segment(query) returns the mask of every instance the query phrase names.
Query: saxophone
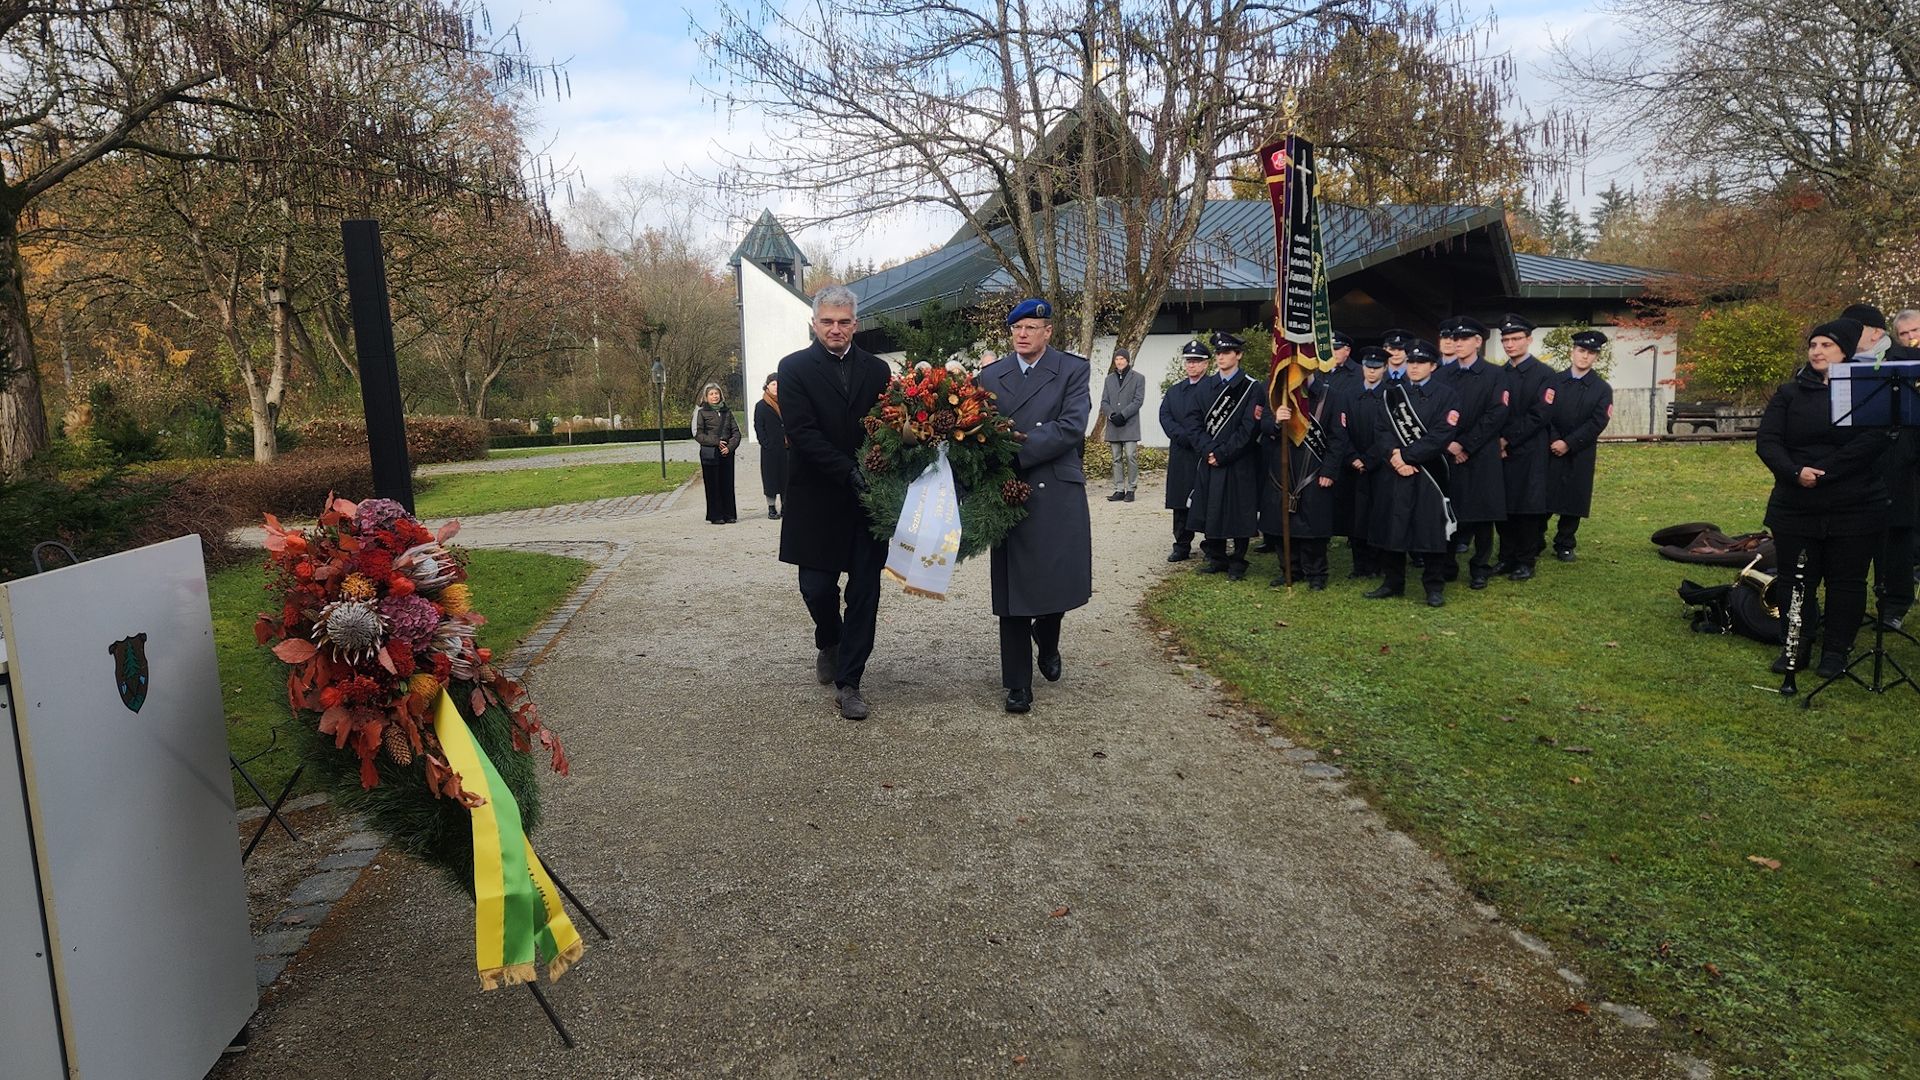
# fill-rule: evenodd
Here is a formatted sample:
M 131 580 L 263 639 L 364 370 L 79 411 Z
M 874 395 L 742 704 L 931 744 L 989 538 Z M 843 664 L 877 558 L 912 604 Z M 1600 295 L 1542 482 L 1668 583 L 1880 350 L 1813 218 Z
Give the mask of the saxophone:
M 1786 671 L 1779 692 L 1782 696 L 1794 696 L 1797 692 L 1797 672 L 1800 665 L 1801 641 L 1804 631 L 1806 596 L 1806 579 L 1807 552 L 1803 549 L 1797 555 L 1784 617 L 1783 635 L 1786 663 Z

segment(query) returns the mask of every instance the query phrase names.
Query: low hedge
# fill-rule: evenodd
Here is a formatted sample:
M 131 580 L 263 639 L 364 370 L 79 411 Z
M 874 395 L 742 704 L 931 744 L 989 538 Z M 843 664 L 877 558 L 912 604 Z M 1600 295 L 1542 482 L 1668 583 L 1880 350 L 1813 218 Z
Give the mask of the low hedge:
M 1088 441 L 1083 454 L 1083 466 L 1089 478 L 1103 478 L 1112 476 L 1113 460 L 1111 444 L 1103 441 Z M 1168 452 L 1167 448 L 1147 447 L 1138 448 L 1137 457 L 1140 472 L 1163 471 L 1168 465 Z
M 446 416 L 413 416 L 406 419 L 408 455 L 414 465 L 485 458 L 489 443 L 490 422 L 473 418 Z M 338 417 L 309 420 L 297 429 L 302 447 L 317 449 L 349 449 L 364 453 L 367 446 L 365 424 L 360 418 Z
M 508 449 L 576 445 L 595 445 L 621 443 L 656 442 L 662 437 L 661 429 L 621 429 L 600 429 L 564 434 L 527 434 L 495 436 L 487 440 L 487 449 Z M 692 438 L 689 429 L 684 425 L 677 428 L 671 427 L 665 430 L 664 437 L 668 442 Z

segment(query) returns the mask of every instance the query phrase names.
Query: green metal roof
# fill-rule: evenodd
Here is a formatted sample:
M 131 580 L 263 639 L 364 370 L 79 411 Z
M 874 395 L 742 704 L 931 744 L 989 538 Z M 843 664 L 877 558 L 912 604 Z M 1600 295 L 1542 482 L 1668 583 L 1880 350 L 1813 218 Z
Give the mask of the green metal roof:
M 763 209 L 762 213 L 751 227 L 742 242 L 729 259 L 729 266 L 738 267 L 743 258 L 762 266 L 775 261 L 792 263 L 796 268 L 807 265 L 808 261 L 797 245 L 768 209 Z

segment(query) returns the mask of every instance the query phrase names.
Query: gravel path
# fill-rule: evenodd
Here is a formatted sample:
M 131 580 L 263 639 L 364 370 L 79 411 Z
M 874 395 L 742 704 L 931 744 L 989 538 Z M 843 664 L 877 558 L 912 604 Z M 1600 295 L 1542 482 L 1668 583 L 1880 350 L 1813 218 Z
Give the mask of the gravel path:
M 789 568 L 775 561 L 776 522 L 705 525 L 698 488 L 653 516 L 548 526 L 539 539 L 627 541 L 631 550 L 531 676 L 534 691 L 573 755 L 574 777 L 549 784 L 541 851 L 615 932 L 549 993 L 582 1045 L 564 1051 L 526 991 L 480 992 L 473 974 L 470 911 L 423 868 L 387 856 L 338 907 L 262 1008 L 252 1049 L 214 1071 L 219 1078 L 870 1076 L 1585 1078 L 1686 1075 L 1646 1034 L 1566 1010 L 1575 993 L 1476 907 L 1434 859 L 1330 780 L 1311 777 L 1139 622 L 1138 599 L 1162 571 L 1167 519 L 1156 488 L 1131 505 L 1106 503 L 1094 484 L 1096 597 L 1066 620 L 1064 681 L 1040 686 L 1031 716 L 1002 713 L 985 563 L 963 567 L 945 604 L 886 593 L 867 690 L 876 712 L 865 724 L 843 722 L 811 675 L 810 628 Z M 527 542 L 525 529 L 475 525 L 463 543 Z

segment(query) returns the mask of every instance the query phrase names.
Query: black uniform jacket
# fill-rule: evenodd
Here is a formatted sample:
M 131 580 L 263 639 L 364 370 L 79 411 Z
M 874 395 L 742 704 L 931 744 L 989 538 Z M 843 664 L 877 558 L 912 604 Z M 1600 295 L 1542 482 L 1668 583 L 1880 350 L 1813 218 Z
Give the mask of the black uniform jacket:
M 835 359 L 817 340 L 810 347 L 783 358 L 778 367 L 782 417 L 790 450 L 779 554 L 780 561 L 820 570 L 843 571 L 850 569 L 856 545 L 869 544 L 884 550 L 885 541 L 872 537 L 870 521 L 851 480 L 865 432 L 861 422 L 883 392 L 892 373 L 888 363 L 854 344 L 844 361 Z M 837 364 L 851 364 L 849 386 L 843 389 Z
M 1570 370 L 1556 374 L 1545 382 L 1542 393 L 1547 429 L 1545 437 L 1549 444 L 1556 440 L 1565 440 L 1569 450 L 1564 456 L 1549 456 L 1546 510 L 1550 514 L 1578 517 L 1590 516 L 1598 437 L 1609 423 L 1612 412 L 1612 389 L 1595 371 L 1576 379 Z
M 1231 415 L 1216 433 L 1208 435 L 1203 417 L 1227 387 L 1228 381 L 1216 375 L 1202 379 L 1194 389 L 1204 400 L 1198 450 L 1199 460 L 1188 522 L 1189 527 L 1211 538 L 1249 538 L 1257 531 L 1260 488 L 1264 471 L 1258 448 L 1261 417 L 1267 414 L 1265 387 L 1237 369 L 1235 379 L 1249 384 Z M 1219 464 L 1211 466 L 1205 462 L 1210 453 Z
M 1556 372 L 1553 368 L 1530 354 L 1506 366 L 1510 404 L 1503 436 L 1506 441 L 1504 465 L 1507 515 L 1539 515 L 1545 513 L 1547 463 L 1550 456 L 1545 430 L 1544 406 L 1540 396 L 1546 381 Z
M 1329 384 L 1323 376 L 1317 376 L 1307 389 L 1308 408 L 1317 420 L 1321 450 L 1316 451 L 1314 436 L 1288 449 L 1288 476 L 1280 471 L 1281 443 L 1288 435 L 1270 410 L 1262 410 L 1260 440 L 1263 472 L 1259 504 L 1259 530 L 1267 535 L 1281 535 L 1281 514 L 1286 511 L 1288 489 L 1298 496 L 1290 527 L 1292 537 L 1306 539 L 1328 538 L 1334 535 L 1334 491 L 1317 484 L 1321 476 L 1333 477 L 1338 474 L 1331 428 L 1337 427 L 1337 414 L 1331 411 Z
M 1756 437 L 1756 452 L 1775 477 L 1764 522 L 1777 533 L 1811 537 L 1846 536 L 1880 531 L 1885 526 L 1889 495 L 1879 461 L 1893 443 L 1886 428 L 1836 427 L 1831 420 L 1830 390 L 1822 376 L 1803 367 L 1794 380 L 1777 389 L 1765 410 Z M 1826 471 L 1811 489 L 1798 483 L 1799 469 L 1808 466 Z
M 1448 468 L 1445 446 L 1456 439 L 1460 414 L 1459 399 L 1452 387 L 1435 375 L 1418 387 L 1409 381 L 1393 382 L 1383 392 L 1375 446 L 1383 474 L 1382 487 L 1375 493 L 1384 503 L 1375 518 L 1381 532 L 1368 538 L 1370 542 L 1389 551 L 1438 553 L 1447 549 L 1447 501 L 1443 494 Z M 1390 418 L 1403 402 L 1410 404 L 1425 430 L 1404 444 Z M 1397 449 L 1405 463 L 1419 467 L 1413 476 L 1401 476 L 1391 468 L 1391 455 Z
M 1440 371 L 1439 376 L 1448 382 L 1459 396 L 1460 419 L 1454 440 L 1460 443 L 1467 456 L 1466 462 L 1448 462 L 1454 511 L 1461 523 L 1505 521 L 1505 471 L 1499 455 L 1499 437 L 1505 427 L 1511 402 L 1506 370 L 1492 365 L 1482 358 L 1468 365 L 1457 363 Z
M 1340 473 L 1353 492 L 1353 501 L 1350 537 L 1370 544 L 1372 536 L 1384 529 L 1375 520 L 1386 501 L 1383 497 L 1385 469 L 1381 458 L 1378 438 L 1385 421 L 1381 396 L 1388 382 L 1384 379 L 1370 389 L 1361 383 L 1351 398 L 1344 401 L 1331 427 L 1334 434 L 1333 452 L 1338 460 Z
M 783 421 L 779 412 L 763 398 L 755 406 L 753 420 L 755 438 L 760 447 L 760 469 L 764 494 L 770 499 L 781 494 L 785 489 L 788 454 Z
M 1165 494 L 1165 508 L 1177 510 L 1187 509 L 1199 465 L 1203 459 L 1196 450 L 1204 435 L 1203 421 L 1206 410 L 1213 400 L 1212 394 L 1203 392 L 1204 387 L 1218 380 L 1209 375 L 1194 383 L 1181 376 L 1163 395 L 1159 413 L 1162 429 L 1169 439 L 1169 457 Z

